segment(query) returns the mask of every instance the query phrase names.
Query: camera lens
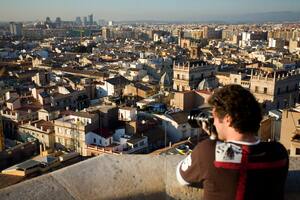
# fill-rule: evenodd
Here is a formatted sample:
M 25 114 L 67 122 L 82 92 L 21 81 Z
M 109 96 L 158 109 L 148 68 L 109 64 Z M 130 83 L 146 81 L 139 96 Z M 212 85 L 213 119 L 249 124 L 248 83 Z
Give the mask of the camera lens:
M 189 123 L 193 128 L 202 127 L 202 122 L 204 122 L 208 124 L 208 126 L 213 125 L 213 118 L 210 110 L 206 108 L 206 109 L 197 108 L 190 111 L 190 113 L 188 117 L 188 121 Z

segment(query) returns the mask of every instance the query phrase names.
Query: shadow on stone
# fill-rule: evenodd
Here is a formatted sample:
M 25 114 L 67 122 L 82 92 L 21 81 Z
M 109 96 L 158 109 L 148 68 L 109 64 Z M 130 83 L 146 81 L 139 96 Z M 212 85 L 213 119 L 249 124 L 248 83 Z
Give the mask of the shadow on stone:
M 127 197 L 119 198 L 107 199 L 110 200 L 139 200 L 143 199 L 152 200 L 174 200 L 176 199 L 170 196 L 165 193 L 153 193 L 151 194 L 146 194 L 148 195 L 142 194 L 138 194 L 133 196 Z

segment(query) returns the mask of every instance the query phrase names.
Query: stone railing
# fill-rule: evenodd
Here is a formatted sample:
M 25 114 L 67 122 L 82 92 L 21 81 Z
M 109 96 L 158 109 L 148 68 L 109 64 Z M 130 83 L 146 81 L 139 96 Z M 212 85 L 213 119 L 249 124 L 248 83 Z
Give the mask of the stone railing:
M 124 155 L 120 156 L 112 155 L 102 155 L 63 169 L 32 179 L 4 189 L 0 190 L 0 200 L 30 199 L 56 200 L 59 199 L 67 200 L 104 199 L 192 199 L 201 199 L 202 190 L 194 188 L 180 186 L 177 182 L 175 175 L 175 169 L 177 164 L 183 157 L 179 156 L 131 155 Z M 300 158 L 291 158 L 290 165 L 290 170 L 287 183 L 286 196 L 288 200 L 300 199 Z

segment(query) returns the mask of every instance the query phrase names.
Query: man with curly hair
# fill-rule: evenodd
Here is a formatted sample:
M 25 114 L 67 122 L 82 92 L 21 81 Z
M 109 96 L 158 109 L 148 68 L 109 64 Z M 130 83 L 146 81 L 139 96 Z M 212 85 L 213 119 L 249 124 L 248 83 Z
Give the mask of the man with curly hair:
M 220 89 L 217 89 L 209 99 L 209 103 L 212 107 L 212 112 L 217 138 L 217 140 L 206 139 L 198 143 L 191 154 L 178 164 L 176 174 L 178 181 L 183 185 L 200 185 L 204 191 L 203 195 L 205 200 L 236 200 L 249 199 L 253 200 L 266 199 L 284 199 L 284 187 L 288 169 L 288 155 L 286 150 L 280 143 L 274 142 L 261 142 L 257 136 L 262 118 L 261 109 L 259 104 L 255 98 L 249 91 L 238 85 L 228 85 Z M 202 128 L 207 131 L 206 127 Z

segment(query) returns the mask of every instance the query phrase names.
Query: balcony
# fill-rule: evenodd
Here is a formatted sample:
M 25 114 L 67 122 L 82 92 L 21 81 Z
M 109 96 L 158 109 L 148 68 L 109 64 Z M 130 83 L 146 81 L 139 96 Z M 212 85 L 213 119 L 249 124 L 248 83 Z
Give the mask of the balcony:
M 35 178 L 4 189 L 0 190 L 0 200 L 31 199 L 55 200 L 60 199 L 68 200 L 91 199 L 186 199 L 199 199 L 202 193 L 201 189 L 180 186 L 177 182 L 175 175 L 175 170 L 177 163 L 184 157 L 180 156 L 165 156 L 143 155 L 124 155 L 120 156 L 112 155 L 101 155 L 66 168 Z M 295 200 L 300 198 L 300 158 L 291 158 L 290 163 L 290 169 L 287 183 L 286 196 L 287 200 Z

